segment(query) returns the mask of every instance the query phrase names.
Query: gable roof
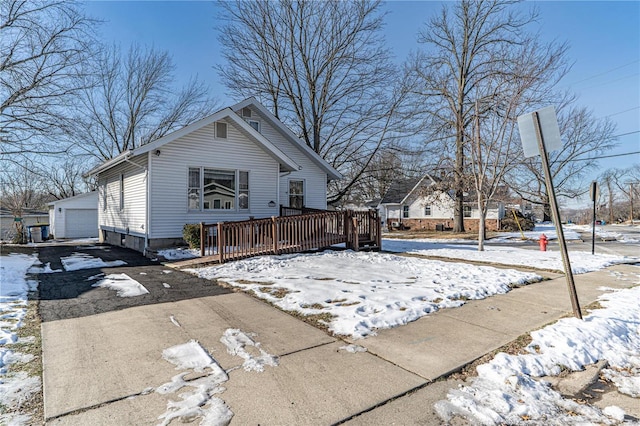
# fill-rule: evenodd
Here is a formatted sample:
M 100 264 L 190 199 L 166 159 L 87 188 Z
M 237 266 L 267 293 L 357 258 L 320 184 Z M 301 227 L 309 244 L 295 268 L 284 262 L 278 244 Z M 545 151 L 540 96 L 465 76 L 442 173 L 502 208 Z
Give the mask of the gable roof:
M 382 199 L 380 204 L 403 204 L 406 200 L 426 179 L 428 183 L 435 183 L 435 180 L 429 174 L 425 174 L 423 177 L 419 178 L 403 179 L 394 181 Z
M 92 196 L 97 198 L 98 196 L 98 192 L 96 191 L 91 191 L 89 192 L 80 194 L 62 199 L 57 200 L 47 203 L 48 206 L 53 206 L 57 204 L 57 203 L 84 198 L 87 197 Z
M 283 152 L 236 114 L 231 108 L 227 107 L 208 116 L 151 142 L 134 149 L 126 151 L 85 173 L 85 177 L 97 174 L 126 161 L 135 156 L 147 153 L 157 149 L 168 143 L 218 121 L 224 120 L 228 120 L 235 124 L 255 142 L 260 147 L 280 164 L 285 171 L 295 171 L 302 168 Z
M 22 217 L 47 216 L 48 216 L 48 212 L 38 210 L 29 208 L 25 208 L 23 209 L 22 210 Z M 0 216 L 5 217 L 15 217 L 11 210 L 6 208 L 0 208 Z
M 342 175 L 304 142 L 298 137 L 283 123 L 263 105 L 253 97 L 250 97 L 230 107 L 235 111 L 240 111 L 244 108 L 250 106 L 255 107 L 263 117 L 267 119 L 271 125 L 279 131 L 296 147 L 308 157 L 327 174 L 329 180 L 338 180 L 342 178 Z

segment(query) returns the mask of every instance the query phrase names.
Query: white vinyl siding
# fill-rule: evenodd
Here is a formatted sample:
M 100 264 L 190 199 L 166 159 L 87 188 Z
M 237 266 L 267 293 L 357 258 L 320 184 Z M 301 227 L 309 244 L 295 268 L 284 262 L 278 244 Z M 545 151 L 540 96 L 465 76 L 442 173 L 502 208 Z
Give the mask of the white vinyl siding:
M 100 196 L 99 216 L 98 221 L 101 228 L 121 233 L 129 233 L 133 235 L 143 236 L 145 232 L 146 198 L 146 175 L 145 168 L 147 164 L 147 155 L 143 154 L 115 167 L 100 175 L 99 186 L 103 189 L 106 185 L 106 195 Z M 123 208 L 119 209 L 122 201 Z M 123 190 L 121 191 L 121 181 Z
M 277 201 L 277 196 L 279 173 L 279 164 L 242 131 L 229 121 L 227 128 L 227 139 L 215 138 L 215 122 L 164 145 L 160 156 L 151 156 L 152 181 L 150 191 L 150 208 L 152 218 L 149 231 L 149 238 L 181 238 L 184 224 L 201 222 L 214 223 L 225 221 L 245 220 L 252 216 L 259 218 L 278 215 L 278 206 L 269 207 L 269 201 Z M 238 190 L 241 194 L 246 193 L 249 198 L 248 209 L 212 210 L 190 210 L 186 198 L 187 190 L 191 187 L 189 181 L 189 168 L 197 167 L 219 170 L 229 170 L 248 171 L 248 188 L 242 188 L 242 176 Z
M 301 170 L 290 172 L 280 180 L 280 199 L 276 200 L 279 204 L 287 206 L 289 202 L 289 180 L 305 180 L 305 207 L 323 209 L 327 209 L 327 174 L 317 166 L 300 148 L 295 146 L 278 130 L 271 126 L 269 122 L 263 119 L 261 122 L 261 134 L 263 135 L 297 164 L 301 166 Z M 254 119 L 258 114 L 254 111 L 253 115 Z

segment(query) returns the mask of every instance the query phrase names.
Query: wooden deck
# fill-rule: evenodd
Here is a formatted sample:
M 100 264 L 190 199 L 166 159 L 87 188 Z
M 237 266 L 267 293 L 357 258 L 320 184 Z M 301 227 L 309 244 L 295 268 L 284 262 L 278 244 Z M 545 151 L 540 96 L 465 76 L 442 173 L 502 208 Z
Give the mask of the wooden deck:
M 321 249 L 344 243 L 348 249 L 358 250 L 364 248 L 379 250 L 381 246 L 381 227 L 377 210 L 363 211 L 352 211 L 327 211 L 234 222 L 222 222 L 214 224 L 200 223 L 201 247 L 201 258 L 180 262 L 190 266 L 205 263 L 221 263 L 246 258 L 263 255 L 304 252 Z

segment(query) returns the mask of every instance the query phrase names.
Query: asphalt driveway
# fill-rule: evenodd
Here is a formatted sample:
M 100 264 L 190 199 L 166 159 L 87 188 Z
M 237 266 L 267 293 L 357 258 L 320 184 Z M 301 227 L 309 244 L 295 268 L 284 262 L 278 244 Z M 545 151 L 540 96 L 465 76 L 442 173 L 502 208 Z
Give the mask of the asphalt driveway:
M 39 273 L 36 278 L 40 282 L 37 297 L 40 301 L 41 318 L 43 322 L 82 317 L 134 307 L 225 294 L 231 291 L 219 286 L 216 282 L 199 278 L 187 273 L 168 268 L 158 262 L 147 259 L 138 252 L 125 248 L 102 245 L 57 245 L 38 247 L 39 258 L 43 265 L 49 265 L 50 269 L 58 272 Z M 114 290 L 92 287 L 97 281 L 95 277 L 101 274 L 125 274 L 137 281 L 150 293 L 134 297 L 119 297 Z M 124 266 L 83 269 L 72 271 L 65 271 L 60 258 L 70 256 L 75 253 L 83 254 L 109 262 L 120 260 L 126 262 Z

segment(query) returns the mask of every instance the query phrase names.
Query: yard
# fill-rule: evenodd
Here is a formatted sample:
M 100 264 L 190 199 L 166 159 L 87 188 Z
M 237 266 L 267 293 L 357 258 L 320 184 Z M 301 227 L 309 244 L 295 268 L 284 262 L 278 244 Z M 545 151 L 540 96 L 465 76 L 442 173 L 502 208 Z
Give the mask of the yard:
M 354 351 L 365 350 L 366 341 L 381 330 L 396 328 L 438 311 L 455 309 L 471 301 L 509 292 L 517 287 L 533 285 L 544 278 L 545 272 L 521 271 L 522 267 L 557 270 L 561 264 L 558 251 L 545 252 L 517 247 L 490 247 L 478 257 L 473 245 L 424 239 L 395 240 L 384 239 L 383 249 L 394 253 L 340 251 L 260 257 L 189 271 L 197 275 L 250 294 L 310 322 L 334 335 L 354 342 L 348 349 Z M 557 375 L 565 370 L 579 370 L 598 360 L 607 359 L 609 366 L 601 373 L 618 391 L 636 398 L 640 396 L 640 366 L 637 362 L 640 351 L 640 309 L 636 302 L 640 298 L 639 273 L 632 288 L 607 292 L 582 323 L 569 317 L 531 334 L 531 343 L 520 345 L 518 354 L 499 354 L 477 368 L 477 376 L 436 405 L 437 412 L 445 420 L 458 415 L 486 424 L 553 418 L 562 423 L 576 420 L 614 424 L 625 421 L 625 410 L 615 406 L 600 408 L 565 398 L 536 377 Z M 42 416 L 38 325 L 37 302 L 28 300 L 29 292 L 38 285 L 29 278 L 29 273 L 57 273 L 49 264 L 42 265 L 31 249 L 3 246 L 2 251 L 2 291 L 0 305 L 2 312 L 0 358 L 1 421 L 28 425 Z M 123 277 L 106 274 L 89 277 L 94 288 L 103 287 L 116 297 L 142 298 L 158 292 L 157 287 L 140 284 L 141 278 L 149 279 L 145 273 L 138 278 L 130 274 Z M 572 252 L 572 265 L 576 274 L 599 270 L 631 259 L 618 256 Z M 123 264 L 114 258 L 104 261 L 97 255 L 75 255 L 60 260 L 64 271 L 90 271 L 95 267 L 110 268 Z M 187 361 L 169 351 L 165 356 L 178 366 Z M 463 259 L 502 265 L 492 266 L 465 263 Z M 430 259 L 423 256 L 456 258 L 452 262 Z M 175 348 L 193 355 L 195 348 Z M 224 418 L 229 420 L 234 413 L 223 410 Z M 243 337 L 233 333 L 229 344 Z M 264 359 L 272 364 L 277 369 L 277 362 Z

